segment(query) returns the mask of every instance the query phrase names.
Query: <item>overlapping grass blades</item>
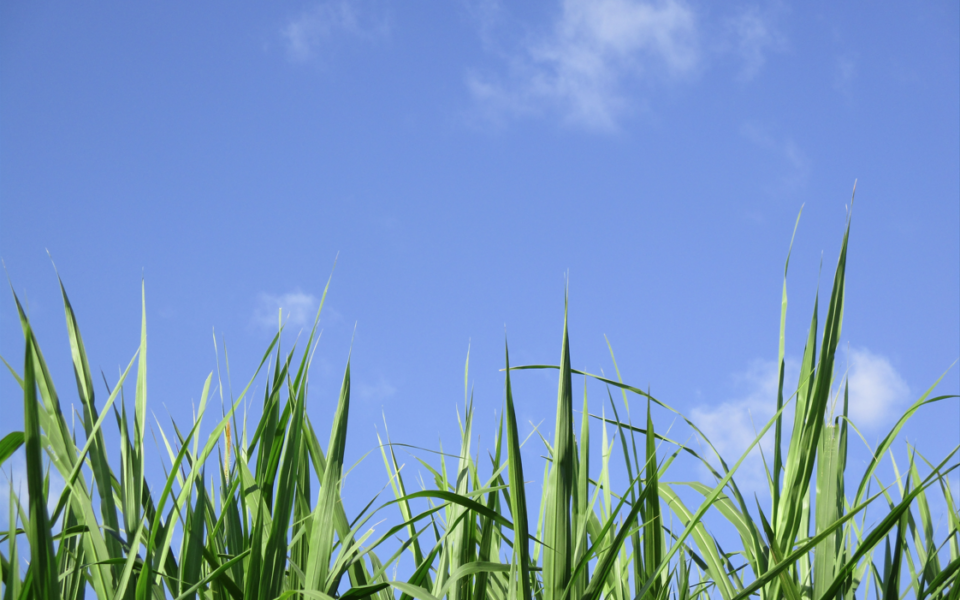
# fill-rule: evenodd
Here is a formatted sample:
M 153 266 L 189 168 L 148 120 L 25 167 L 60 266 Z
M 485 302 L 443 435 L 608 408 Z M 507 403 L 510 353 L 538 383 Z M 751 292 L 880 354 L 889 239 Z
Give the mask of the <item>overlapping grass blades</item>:
M 774 436 L 768 505 L 745 499 L 735 478 L 750 449 L 730 465 L 691 421 L 656 396 L 623 382 L 611 347 L 616 380 L 572 369 L 566 305 L 559 365 L 512 366 L 505 343 L 504 404 L 493 446 L 484 460 L 474 445 L 474 398 L 470 391 L 468 352 L 459 450 L 450 458 L 440 449 L 439 463 L 416 458 L 428 478 L 415 492 L 386 429 L 379 449 L 393 499 L 375 498 L 363 506 L 345 506 L 341 497 L 351 392 L 351 366 L 348 358 L 338 398 L 311 405 L 308 382 L 321 306 L 303 351 L 281 351 L 281 326 L 244 391 L 227 403 L 208 431 L 203 428 L 211 394 L 223 394 L 219 371 L 206 377 L 193 424 L 187 429 L 147 421 L 147 333 L 145 293 L 139 345 L 129 364 L 99 405 L 77 317 L 61 284 L 70 349 L 81 408 L 79 431 L 70 427 L 28 319 L 14 293 L 25 342 L 23 372 L 7 365 L 24 394 L 24 427 L 0 439 L 0 465 L 23 449 L 27 468 L 26 503 L 11 485 L 6 554 L 2 550 L 3 599 L 44 598 L 143 600 L 154 598 L 252 600 L 274 598 L 509 600 L 674 600 L 725 599 L 852 600 L 859 598 L 960 600 L 960 515 L 949 481 L 958 450 L 931 462 L 911 446 L 905 469 L 893 458 L 894 441 L 919 409 L 957 396 L 933 396 L 934 385 L 907 410 L 871 454 L 863 473 L 850 472 L 848 390 L 835 375 L 834 362 L 842 327 L 849 225 L 848 221 L 822 327 L 816 299 L 796 391 L 785 389 L 786 261 L 781 310 L 776 411 L 749 446 L 754 449 L 768 431 Z M 525 369 L 556 369 L 559 377 L 554 436 L 543 440 L 545 460 L 541 465 L 524 465 L 524 446 L 511 379 Z M 672 411 L 710 451 L 709 456 L 675 441 L 655 426 L 654 410 Z M 148 485 L 144 432 L 154 426 L 167 453 L 164 477 Z M 237 410 L 266 366 L 261 416 L 251 430 Z M 665 475 L 681 457 L 712 474 L 712 481 L 669 482 Z M 309 416 L 322 409 L 334 413 L 328 444 L 322 447 Z M 120 437 L 120 456 L 111 455 L 102 431 L 111 411 Z M 947 536 L 939 535 L 929 496 L 939 492 L 946 507 Z M 533 512 L 526 475 L 542 470 L 540 511 Z M 714 536 L 710 515 L 730 524 L 740 544 Z M 575 422 L 574 383 L 584 379 L 581 421 Z M 878 468 L 888 457 L 895 476 L 886 485 L 877 478 Z M 63 493 L 50 497 L 49 470 L 64 479 Z M 380 534 L 368 525 L 377 513 L 394 517 Z M 135 370 L 132 416 L 128 412 L 123 389 Z M 590 401 L 588 381 L 608 388 L 600 403 Z M 630 399 L 646 405 L 640 425 L 632 423 Z

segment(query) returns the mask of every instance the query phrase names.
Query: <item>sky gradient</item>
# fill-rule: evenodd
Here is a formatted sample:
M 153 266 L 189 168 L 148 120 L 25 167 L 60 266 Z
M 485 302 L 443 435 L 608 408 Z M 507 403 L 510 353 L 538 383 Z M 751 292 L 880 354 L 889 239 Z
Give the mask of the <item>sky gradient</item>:
M 783 268 L 796 218 L 803 206 L 789 272 L 788 366 L 799 361 L 818 283 L 824 299 L 831 283 L 855 180 L 841 368 L 850 370 L 856 420 L 871 443 L 960 356 L 960 5 L 954 2 L 896 4 L 647 2 L 624 0 L 546 2 L 517 6 L 491 1 L 421 4 L 363 1 L 269 3 L 0 3 L 0 249 L 11 283 L 27 306 L 65 408 L 76 400 L 61 302 L 49 250 L 74 305 L 92 365 L 113 382 L 138 345 L 141 277 L 145 282 L 150 358 L 148 407 L 166 425 L 168 413 L 185 423 L 216 360 L 212 331 L 229 351 L 231 390 L 242 390 L 275 330 L 279 306 L 289 315 L 285 348 L 310 321 L 336 260 L 312 376 L 310 415 L 325 440 L 347 356 L 351 351 L 354 388 L 347 462 L 376 447 L 375 429 L 385 412 L 395 442 L 454 447 L 468 345 L 481 451 L 488 448 L 503 399 L 503 343 L 508 336 L 513 364 L 558 363 L 567 280 L 573 367 L 613 374 L 604 334 L 613 346 L 624 380 L 644 388 L 692 417 L 734 455 L 759 419 L 772 413 Z M 524 372 L 513 379 L 523 435 L 536 423 L 551 433 L 556 400 L 556 373 Z M 919 414 L 905 437 L 933 457 L 960 444 L 960 411 L 954 399 Z M 22 371 L 23 343 L 10 294 L 0 294 L 0 355 Z M 11 376 L 0 377 L 1 435 L 22 424 L 22 398 Z M 374 454 L 346 486 L 366 499 L 387 481 Z M 938 391 L 957 394 L 960 378 L 954 366 Z M 600 412 L 607 392 L 590 387 L 591 407 Z M 661 411 L 662 429 L 674 419 Z

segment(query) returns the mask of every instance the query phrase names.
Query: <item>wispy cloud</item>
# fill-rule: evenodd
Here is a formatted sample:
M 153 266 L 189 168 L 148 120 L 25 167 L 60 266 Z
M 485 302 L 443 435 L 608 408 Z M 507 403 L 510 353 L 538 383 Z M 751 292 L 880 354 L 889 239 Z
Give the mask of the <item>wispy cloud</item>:
M 625 89 L 642 77 L 655 71 L 670 77 L 680 77 L 696 68 L 698 58 L 696 17 L 690 8 L 678 0 L 647 1 L 637 0 L 563 0 L 559 14 L 546 35 L 534 38 L 506 57 L 508 73 L 501 77 L 485 77 L 472 72 L 466 81 L 474 96 L 489 113 L 494 116 L 539 113 L 546 109 L 558 111 L 565 121 L 593 130 L 612 130 L 631 105 Z
M 786 40 L 777 27 L 778 6 L 775 5 L 764 9 L 758 6 L 747 7 L 727 20 L 727 27 L 733 39 L 737 54 L 741 60 L 741 67 L 737 78 L 742 81 L 750 81 L 757 76 L 766 62 L 769 53 L 784 50 Z
M 853 84 L 857 74 L 857 62 L 855 56 L 849 54 L 837 57 L 834 70 L 834 88 L 839 92 L 848 100 L 852 99 Z
M 295 61 L 305 61 L 316 57 L 323 47 L 338 38 L 347 37 L 368 40 L 374 40 L 385 36 L 390 32 L 389 19 L 386 11 L 370 2 L 349 2 L 341 0 L 319 3 L 289 21 L 283 28 L 281 32 L 289 58 Z
M 365 402 L 374 402 L 386 400 L 394 395 L 397 390 L 391 383 L 381 378 L 374 383 L 371 383 L 360 380 L 355 382 L 354 386 L 359 399 Z
M 805 153 L 791 137 L 778 137 L 769 132 L 766 128 L 755 122 L 746 122 L 741 127 L 741 135 L 757 146 L 772 153 L 780 158 L 787 165 L 787 170 L 783 178 L 783 185 L 790 190 L 797 190 L 805 184 L 810 168 L 810 163 Z
M 281 317 L 288 326 L 305 326 L 313 323 L 320 302 L 314 295 L 305 293 L 299 290 L 294 291 L 279 295 L 261 293 L 257 299 L 257 305 L 254 311 L 253 320 L 259 326 L 276 331 Z

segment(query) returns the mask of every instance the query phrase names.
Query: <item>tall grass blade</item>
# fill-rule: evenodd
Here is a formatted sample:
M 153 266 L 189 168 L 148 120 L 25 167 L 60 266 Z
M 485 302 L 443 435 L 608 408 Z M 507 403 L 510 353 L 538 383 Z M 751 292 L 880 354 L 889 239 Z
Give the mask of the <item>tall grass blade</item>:
M 39 420 L 39 404 L 37 396 L 37 385 L 34 367 L 36 343 L 31 328 L 27 324 L 26 333 L 24 376 L 24 440 L 26 459 L 29 518 L 27 525 L 27 537 L 31 551 L 31 560 L 30 567 L 33 574 L 33 590 L 36 598 L 51 599 L 59 596 L 58 575 L 46 505 L 46 495 L 44 490 L 41 448 L 42 443 Z
M 576 452 L 573 430 L 572 385 L 566 300 L 560 366 L 560 375 L 553 452 L 553 462 L 550 471 L 550 489 L 547 501 L 544 537 L 543 578 L 544 600 L 558 600 L 569 582 L 571 566 L 571 544 L 573 536 L 571 529 L 571 506 L 576 478 L 575 468 Z
M 520 600 L 531 600 L 530 564 L 529 545 L 527 538 L 529 528 L 520 441 L 517 425 L 515 408 L 510 377 L 509 351 L 505 341 L 505 370 L 507 449 L 509 468 L 510 509 L 514 524 L 514 548 L 519 579 L 516 583 L 515 595 Z M 510 585 L 515 585 L 511 580 Z

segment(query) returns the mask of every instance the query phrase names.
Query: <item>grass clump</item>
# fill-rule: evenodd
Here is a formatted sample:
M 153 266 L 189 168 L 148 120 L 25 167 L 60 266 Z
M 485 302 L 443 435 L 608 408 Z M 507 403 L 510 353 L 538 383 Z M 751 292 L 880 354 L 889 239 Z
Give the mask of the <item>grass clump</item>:
M 453 471 L 421 461 L 433 480 L 410 492 L 389 438 L 379 448 L 394 499 L 347 507 L 340 499 L 352 383 L 348 361 L 327 445 L 321 444 L 307 411 L 308 375 L 317 322 L 302 353 L 283 352 L 276 334 L 247 386 L 203 440 L 197 434 L 207 413 L 213 373 L 205 381 L 196 417 L 188 430 L 158 428 L 170 462 L 166 478 L 150 486 L 145 473 L 147 330 L 144 316 L 139 350 L 103 400 L 98 400 L 76 317 L 61 284 L 81 416 L 79 428 L 71 428 L 26 314 L 16 299 L 25 342 L 23 370 L 10 369 L 23 391 L 24 427 L 0 440 L 0 464 L 23 447 L 27 466 L 26 498 L 10 491 L 9 530 L 2 537 L 2 599 L 79 599 L 90 593 L 101 599 L 198 598 L 241 600 L 284 598 L 507 600 L 675 600 L 760 598 L 764 600 L 960 599 L 960 514 L 948 483 L 958 449 L 932 463 L 913 450 L 904 469 L 894 464 L 899 499 L 882 482 L 878 493 L 869 492 L 879 467 L 906 422 L 923 406 L 957 396 L 934 396 L 932 389 L 915 401 L 875 449 L 862 473 L 852 473 L 848 461 L 847 386 L 833 377 L 844 307 L 848 220 L 822 329 L 815 304 L 796 390 L 784 390 L 785 282 L 781 318 L 777 409 L 741 457 L 729 466 L 695 425 L 659 399 L 625 382 L 572 370 L 565 316 L 559 365 L 512 366 L 505 350 L 505 403 L 488 466 L 471 447 L 473 406 L 468 400 L 461 424 L 461 443 Z M 556 428 L 542 465 L 523 464 L 511 379 L 524 369 L 554 369 L 559 375 Z M 596 380 L 646 405 L 642 427 L 620 418 L 611 393 L 612 417 L 590 414 L 585 392 L 579 425 L 574 416 L 573 375 Z M 743 497 L 734 477 L 747 455 L 771 431 L 775 441 L 767 473 L 771 502 L 766 508 Z M 674 412 L 693 428 L 713 455 L 707 457 L 658 433 L 650 411 L 654 403 Z M 681 452 L 706 466 L 715 481 L 668 483 L 664 476 Z M 707 527 L 703 517 L 712 507 L 731 525 L 741 543 L 735 551 L 725 550 Z M 237 410 L 264 369 L 266 378 L 260 421 L 250 427 Z M 927 495 L 940 492 L 947 506 L 948 535 L 937 539 Z M 524 481 L 535 469 L 543 471 L 540 512 L 528 505 Z M 103 425 L 110 412 L 120 433 L 119 458 L 104 442 Z M 841 415 L 832 419 L 831 392 L 839 383 L 844 391 Z M 48 465 L 66 482 L 58 497 L 50 497 Z M 368 523 L 381 510 L 395 516 L 379 535 Z M 412 559 L 412 572 L 397 580 L 394 567 L 405 553 Z M 122 394 L 132 370 L 135 375 L 132 415 Z M 626 471 L 627 483 L 613 490 L 612 467 Z M 591 460 L 598 428 L 601 460 Z M 698 506 L 684 504 L 691 490 L 699 496 Z M 883 515 L 868 522 L 867 506 Z

